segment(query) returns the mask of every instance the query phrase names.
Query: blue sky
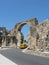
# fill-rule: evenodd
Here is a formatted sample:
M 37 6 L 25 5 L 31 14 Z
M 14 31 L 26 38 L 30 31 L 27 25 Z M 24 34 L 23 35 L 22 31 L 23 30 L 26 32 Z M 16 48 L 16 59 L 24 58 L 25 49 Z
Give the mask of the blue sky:
M 46 19 L 49 19 L 49 0 L 0 0 L 0 26 L 6 27 L 8 30 L 12 29 L 16 23 L 29 19 L 37 17 L 35 18 L 37 18 L 39 23 Z M 29 29 L 29 26 L 27 25 L 23 27 L 22 30 L 22 31 L 25 36 L 25 39 L 27 34 L 27 33 Z

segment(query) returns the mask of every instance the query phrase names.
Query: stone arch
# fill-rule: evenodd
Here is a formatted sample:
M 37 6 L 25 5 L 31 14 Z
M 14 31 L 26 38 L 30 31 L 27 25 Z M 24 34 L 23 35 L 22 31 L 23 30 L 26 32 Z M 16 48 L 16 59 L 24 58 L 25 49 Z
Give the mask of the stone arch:
M 21 29 L 24 25 L 28 24 L 32 29 L 32 27 L 37 25 L 38 23 L 37 19 L 36 18 L 32 18 L 34 19 L 27 20 L 23 22 L 21 22 L 15 25 L 15 29 L 16 27 L 17 31 L 21 31 Z
M 21 22 L 15 25 L 15 30 L 16 30 L 17 36 L 18 34 L 20 35 L 18 36 L 19 38 L 18 38 L 18 42 L 20 37 L 22 37 L 21 30 L 23 26 L 27 24 L 30 26 L 30 37 L 32 38 L 30 39 L 31 42 L 30 42 L 30 44 L 33 44 L 31 46 L 34 45 L 35 46 L 36 45 L 36 42 L 35 42 L 36 40 L 34 41 L 34 39 L 36 37 L 36 25 L 38 25 L 38 22 L 36 18 L 33 18 L 33 19 L 27 20 L 27 21 Z M 21 43 L 21 38 L 19 43 Z M 20 36 L 20 37 L 19 37 Z M 33 41 L 34 41 L 34 42 Z M 32 42 L 33 42 L 33 43 Z

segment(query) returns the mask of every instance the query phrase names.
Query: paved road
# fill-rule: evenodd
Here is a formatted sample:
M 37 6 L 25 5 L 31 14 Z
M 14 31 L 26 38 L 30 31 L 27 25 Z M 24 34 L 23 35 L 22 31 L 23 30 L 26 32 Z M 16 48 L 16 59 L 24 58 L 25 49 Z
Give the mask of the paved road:
M 6 50 L 0 50 L 0 54 L 4 55 L 6 57 L 14 62 L 19 65 L 49 65 L 49 58 L 46 58 L 37 56 L 26 54 L 20 51 L 22 50 L 18 49 L 8 49 Z

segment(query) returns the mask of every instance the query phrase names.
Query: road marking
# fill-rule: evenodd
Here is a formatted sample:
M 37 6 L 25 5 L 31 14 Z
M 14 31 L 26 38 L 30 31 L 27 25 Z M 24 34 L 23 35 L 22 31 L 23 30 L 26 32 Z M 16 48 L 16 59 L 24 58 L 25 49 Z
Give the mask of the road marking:
M 15 63 L 7 58 L 0 54 L 0 65 L 19 65 Z

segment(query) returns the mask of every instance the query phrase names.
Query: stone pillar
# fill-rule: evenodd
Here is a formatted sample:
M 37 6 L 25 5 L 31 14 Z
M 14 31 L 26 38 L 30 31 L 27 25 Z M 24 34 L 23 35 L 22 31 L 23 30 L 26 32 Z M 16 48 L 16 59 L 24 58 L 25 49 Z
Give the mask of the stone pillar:
M 36 37 L 31 36 L 30 31 L 27 37 L 28 39 L 28 48 L 31 49 L 35 50 L 36 44 Z
M 2 47 L 6 47 L 7 41 L 6 37 L 3 37 L 2 42 Z
M 18 42 L 17 43 L 17 48 L 19 48 L 21 43 L 21 34 L 22 33 L 18 32 L 17 37 Z
M 10 40 L 10 48 L 13 44 L 13 41 L 11 37 Z
M 32 26 L 31 28 L 30 26 L 30 39 L 31 37 L 30 42 L 30 48 L 34 50 L 36 50 L 36 46 L 37 36 L 36 26 Z

